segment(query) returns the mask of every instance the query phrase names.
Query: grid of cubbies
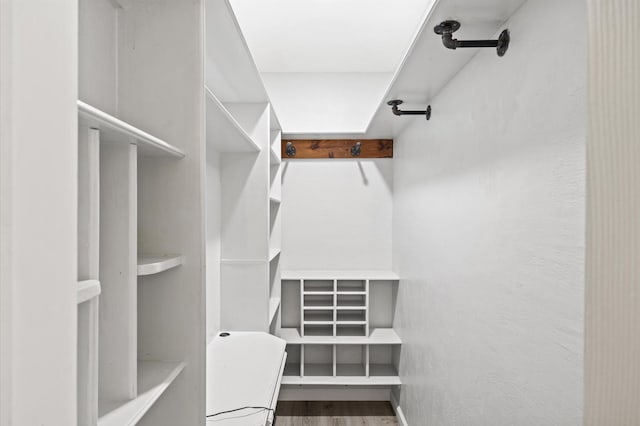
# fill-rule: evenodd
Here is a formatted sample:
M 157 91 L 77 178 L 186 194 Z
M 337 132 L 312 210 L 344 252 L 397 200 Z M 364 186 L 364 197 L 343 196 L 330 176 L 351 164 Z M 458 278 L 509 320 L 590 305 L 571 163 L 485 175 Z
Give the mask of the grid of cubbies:
M 330 278 L 324 273 L 298 271 L 294 273 L 283 272 L 282 326 L 279 335 L 286 340 L 288 357 L 283 380 L 283 385 L 372 385 L 389 386 L 401 384 L 398 372 L 398 363 L 401 340 L 392 328 L 392 317 L 393 289 L 397 287 L 398 277 L 390 273 L 372 278 L 354 278 L 359 274 L 335 272 L 343 278 Z M 302 278 L 305 274 L 311 278 Z
M 368 296 L 369 280 L 301 280 L 301 325 L 301 336 L 369 336 L 368 315 Z

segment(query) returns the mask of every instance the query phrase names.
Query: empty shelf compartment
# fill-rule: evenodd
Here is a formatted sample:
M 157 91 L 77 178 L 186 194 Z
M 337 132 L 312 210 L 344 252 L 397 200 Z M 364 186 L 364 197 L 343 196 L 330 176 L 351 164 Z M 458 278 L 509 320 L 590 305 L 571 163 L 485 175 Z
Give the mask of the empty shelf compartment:
M 304 324 L 304 336 L 333 336 L 333 325 L 328 324 L 318 325 L 308 324 Z
M 332 308 L 334 305 L 334 295 L 304 295 L 304 307 L 327 307 Z
M 366 322 L 366 310 L 337 310 L 337 322 Z
M 366 280 L 337 280 L 337 292 L 366 292 Z
M 334 280 L 304 280 L 304 292 L 308 293 L 313 292 L 334 292 Z
M 304 363 L 303 367 L 304 371 L 303 376 L 333 376 L 333 345 L 312 345 L 312 346 L 303 346 L 304 359 Z
M 304 322 L 332 322 L 334 314 L 333 310 L 304 310 Z
M 369 375 L 372 377 L 380 376 L 381 377 L 389 377 L 398 376 L 398 371 L 397 367 L 400 354 L 400 346 L 394 345 L 373 345 L 369 347 Z
M 301 376 L 301 345 L 296 345 L 288 344 L 286 347 L 287 358 L 283 375 L 286 376 Z
M 366 307 L 366 295 L 354 295 L 339 294 L 337 297 L 337 307 Z
M 354 325 L 336 324 L 336 336 L 344 336 L 361 337 L 366 336 L 366 325 Z
M 366 377 L 366 366 L 367 362 L 366 355 L 366 345 L 336 345 L 336 376 L 353 376 Z

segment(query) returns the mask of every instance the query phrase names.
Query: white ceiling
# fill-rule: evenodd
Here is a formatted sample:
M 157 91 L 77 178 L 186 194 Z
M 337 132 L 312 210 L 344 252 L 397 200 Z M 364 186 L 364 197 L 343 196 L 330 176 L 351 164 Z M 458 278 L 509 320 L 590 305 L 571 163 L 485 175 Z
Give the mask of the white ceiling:
M 417 32 L 427 12 L 436 0 L 229 0 L 233 8 L 259 70 L 263 72 L 393 72 L 399 64 Z

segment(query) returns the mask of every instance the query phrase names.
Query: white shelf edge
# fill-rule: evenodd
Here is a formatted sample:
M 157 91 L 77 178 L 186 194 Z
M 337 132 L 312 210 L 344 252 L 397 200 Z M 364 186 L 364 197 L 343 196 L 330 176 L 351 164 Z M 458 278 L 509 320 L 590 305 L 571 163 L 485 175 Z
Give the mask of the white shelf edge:
M 363 336 L 307 336 L 301 337 L 297 328 L 282 328 L 278 336 L 290 344 L 324 344 L 322 345 L 337 344 L 378 345 L 399 345 L 403 342 L 392 328 L 372 328 L 369 337 Z
M 186 366 L 185 362 L 168 362 L 138 361 L 138 379 L 139 395 L 135 398 L 125 402 L 100 417 L 98 421 L 98 426 L 127 426 L 136 424 L 161 396 Z
M 184 152 L 164 141 L 125 122 L 102 111 L 78 99 L 77 103 L 79 116 L 85 118 L 94 126 L 101 130 L 110 130 L 128 137 L 125 139 L 133 139 L 138 146 L 146 147 L 180 158 L 186 157 Z M 127 144 L 133 141 L 127 140 Z
M 273 297 L 275 298 L 270 298 L 269 303 L 269 324 L 271 325 L 276 317 L 276 314 L 281 302 L 281 298 L 277 298 Z
M 138 255 L 137 274 L 139 276 L 143 276 L 156 274 L 181 265 L 184 263 L 184 256 L 180 255 Z
M 375 376 L 365 377 L 343 376 L 307 376 L 303 377 L 295 376 L 283 376 L 282 385 L 341 385 L 364 386 L 390 386 L 401 385 L 402 383 L 399 376 Z
M 280 249 L 271 248 L 269 252 L 269 262 L 273 261 L 274 259 L 280 255 L 281 251 Z
M 270 196 L 269 198 L 270 202 L 276 204 L 280 204 L 282 200 L 274 196 Z
M 224 105 L 206 85 L 205 90 L 207 96 L 221 113 L 223 117 L 227 120 L 238 133 L 245 142 L 247 143 L 248 151 L 255 152 L 260 152 L 261 148 L 238 122 Z M 228 152 L 234 152 L 233 150 Z
M 101 292 L 101 286 L 99 280 L 85 280 L 78 282 L 77 295 L 77 304 L 81 304 L 90 300 L 98 296 Z
M 282 280 L 327 280 L 331 279 L 344 280 L 362 280 L 385 281 L 397 281 L 401 278 L 396 273 L 386 270 L 353 271 L 343 270 L 310 271 L 306 270 L 286 270 L 282 272 Z

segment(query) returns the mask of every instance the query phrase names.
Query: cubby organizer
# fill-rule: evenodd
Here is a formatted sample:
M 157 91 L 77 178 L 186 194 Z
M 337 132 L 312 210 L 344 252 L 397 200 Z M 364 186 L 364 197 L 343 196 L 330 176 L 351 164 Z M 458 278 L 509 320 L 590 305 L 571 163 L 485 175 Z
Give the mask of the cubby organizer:
M 395 273 L 384 271 L 283 271 L 282 276 L 282 327 L 279 332 L 280 337 L 286 340 L 288 357 L 283 380 L 283 385 L 362 385 L 389 386 L 401 384 L 398 372 L 398 363 L 401 346 L 401 340 L 393 329 L 393 317 L 394 303 L 399 278 Z

